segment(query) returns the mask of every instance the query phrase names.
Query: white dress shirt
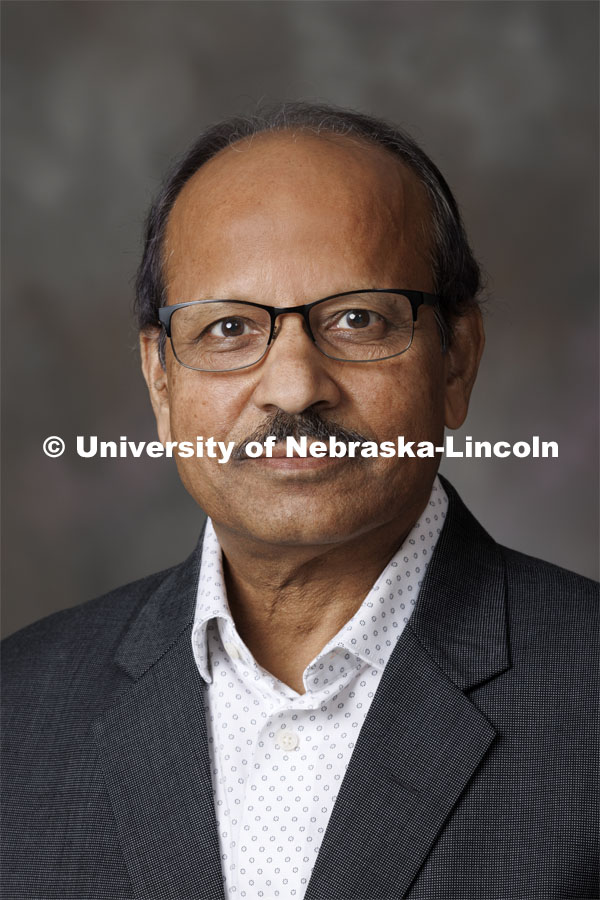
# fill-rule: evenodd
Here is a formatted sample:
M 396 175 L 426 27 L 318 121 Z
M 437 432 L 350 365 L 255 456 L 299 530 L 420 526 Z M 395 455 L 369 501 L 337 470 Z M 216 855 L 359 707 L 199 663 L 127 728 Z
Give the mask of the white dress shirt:
M 350 757 L 385 666 L 415 606 L 421 583 L 444 522 L 449 499 L 437 477 L 427 506 L 403 544 L 385 568 L 352 618 L 326 645 L 303 672 L 304 694 L 299 694 L 260 666 L 239 636 L 227 602 L 220 547 L 210 518 L 205 532 L 192 639 L 195 660 L 202 678 L 207 682 L 206 704 L 215 804 L 226 898 L 241 900 L 303 898 Z

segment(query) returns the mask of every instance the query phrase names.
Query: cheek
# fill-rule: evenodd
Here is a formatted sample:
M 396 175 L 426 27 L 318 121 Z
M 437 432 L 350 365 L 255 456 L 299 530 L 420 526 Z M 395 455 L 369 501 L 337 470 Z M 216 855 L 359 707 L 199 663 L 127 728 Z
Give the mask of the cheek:
M 395 362 L 389 369 L 373 372 L 353 391 L 353 404 L 357 410 L 363 411 L 365 422 L 380 439 L 390 439 L 402 434 L 406 439 L 424 440 L 441 435 L 444 421 L 444 377 L 443 368 L 436 357 L 413 359 Z
M 235 422 L 237 411 L 230 393 L 209 382 L 202 374 L 184 370 L 181 376 L 175 378 L 170 387 L 170 403 L 171 437 L 175 442 L 189 441 L 195 445 L 198 438 L 228 441 L 232 422 Z M 176 456 L 176 464 L 180 479 L 189 493 L 203 510 L 212 509 L 219 501 L 219 485 L 229 469 L 207 454 L 200 456 Z
M 214 379 L 195 372 L 183 370 L 182 374 L 175 375 L 170 386 L 170 400 L 171 432 L 174 440 L 190 440 L 200 436 L 207 438 L 212 437 L 218 440 L 225 439 L 240 413 L 240 391 L 231 390 L 231 386 L 225 383 L 220 384 Z

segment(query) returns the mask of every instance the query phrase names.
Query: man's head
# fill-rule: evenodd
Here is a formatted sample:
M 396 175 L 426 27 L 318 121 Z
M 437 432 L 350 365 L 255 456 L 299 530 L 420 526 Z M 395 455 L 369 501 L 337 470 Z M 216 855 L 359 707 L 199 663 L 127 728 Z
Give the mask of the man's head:
M 463 422 L 482 347 L 482 332 L 476 301 L 480 275 L 466 242 L 454 200 L 440 174 L 411 140 L 381 123 L 352 113 L 296 105 L 262 120 L 229 122 L 207 133 L 172 174 L 150 215 L 145 252 L 137 281 L 143 363 L 162 440 L 194 440 L 199 435 L 238 443 L 275 427 L 297 433 L 344 432 L 379 442 L 404 435 L 407 440 L 441 442 L 445 425 L 453 429 Z M 272 543 L 325 544 L 345 540 L 386 524 L 403 512 L 409 522 L 426 502 L 438 460 L 382 459 L 309 462 L 236 460 L 223 465 L 212 459 L 178 460 L 179 471 L 188 490 L 219 526 L 251 539 Z M 157 325 L 157 307 L 195 300 L 222 299 L 252 301 L 274 307 L 297 307 L 336 293 L 368 289 L 405 289 L 439 294 L 440 308 L 420 307 L 410 350 L 394 358 L 368 362 L 338 361 L 325 357 L 312 342 L 300 315 L 280 316 L 268 353 L 255 365 L 233 372 L 201 372 L 181 366 Z

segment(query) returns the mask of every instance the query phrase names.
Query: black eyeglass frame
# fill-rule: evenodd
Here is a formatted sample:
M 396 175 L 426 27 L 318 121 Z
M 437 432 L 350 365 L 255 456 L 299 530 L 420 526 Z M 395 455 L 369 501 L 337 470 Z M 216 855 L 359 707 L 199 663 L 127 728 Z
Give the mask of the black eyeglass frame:
M 431 306 L 436 308 L 436 319 L 442 332 L 443 349 L 445 349 L 444 333 L 438 312 L 440 301 L 440 296 L 420 291 L 400 289 L 362 289 L 333 294 L 310 303 L 293 307 L 275 307 L 251 301 L 224 299 L 192 300 L 158 308 L 158 317 L 167 337 L 171 340 L 171 346 L 176 359 L 183 366 L 194 371 L 215 372 L 230 372 L 252 367 L 262 360 L 270 348 L 274 336 L 277 318 L 281 315 L 292 314 L 300 314 L 305 322 L 307 332 L 317 349 L 326 357 L 337 361 L 357 363 L 380 362 L 403 354 L 411 347 L 414 337 L 414 324 L 417 320 L 418 309 L 422 306 Z M 331 356 L 320 347 L 313 334 L 309 318 L 310 311 L 316 306 L 326 301 L 356 294 L 376 294 L 378 293 L 395 294 L 406 297 L 410 302 L 412 311 L 413 329 L 410 342 L 407 347 L 397 353 L 375 359 L 356 360 Z M 171 333 L 171 317 L 179 309 L 197 305 L 214 303 L 232 303 L 259 308 L 268 312 L 270 319 L 270 333 L 264 351 L 258 359 L 244 366 L 224 370 L 202 369 L 188 365 L 180 360 L 173 344 Z

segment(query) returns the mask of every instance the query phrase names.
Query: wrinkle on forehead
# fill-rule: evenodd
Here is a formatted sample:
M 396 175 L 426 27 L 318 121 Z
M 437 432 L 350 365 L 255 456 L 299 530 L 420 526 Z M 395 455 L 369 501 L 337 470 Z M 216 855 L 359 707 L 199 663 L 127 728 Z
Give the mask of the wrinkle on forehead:
M 397 256 L 410 278 L 413 267 L 422 274 L 425 261 L 429 269 L 430 246 L 426 238 L 431 207 L 425 190 L 413 172 L 389 152 L 358 138 L 284 132 L 258 135 L 229 146 L 206 163 L 184 186 L 169 217 L 164 252 L 166 281 L 172 288 L 170 302 L 198 293 L 200 272 L 208 293 L 214 277 L 218 282 L 230 260 L 230 285 L 235 290 L 236 272 L 241 279 L 239 291 L 246 277 L 277 281 L 284 269 L 292 279 L 295 259 L 308 275 L 322 258 L 335 253 L 341 267 L 352 268 L 367 261 L 374 280 L 390 266 L 390 255 Z M 431 285 L 412 285 L 426 291 Z M 249 273 L 255 260 L 257 272 Z

